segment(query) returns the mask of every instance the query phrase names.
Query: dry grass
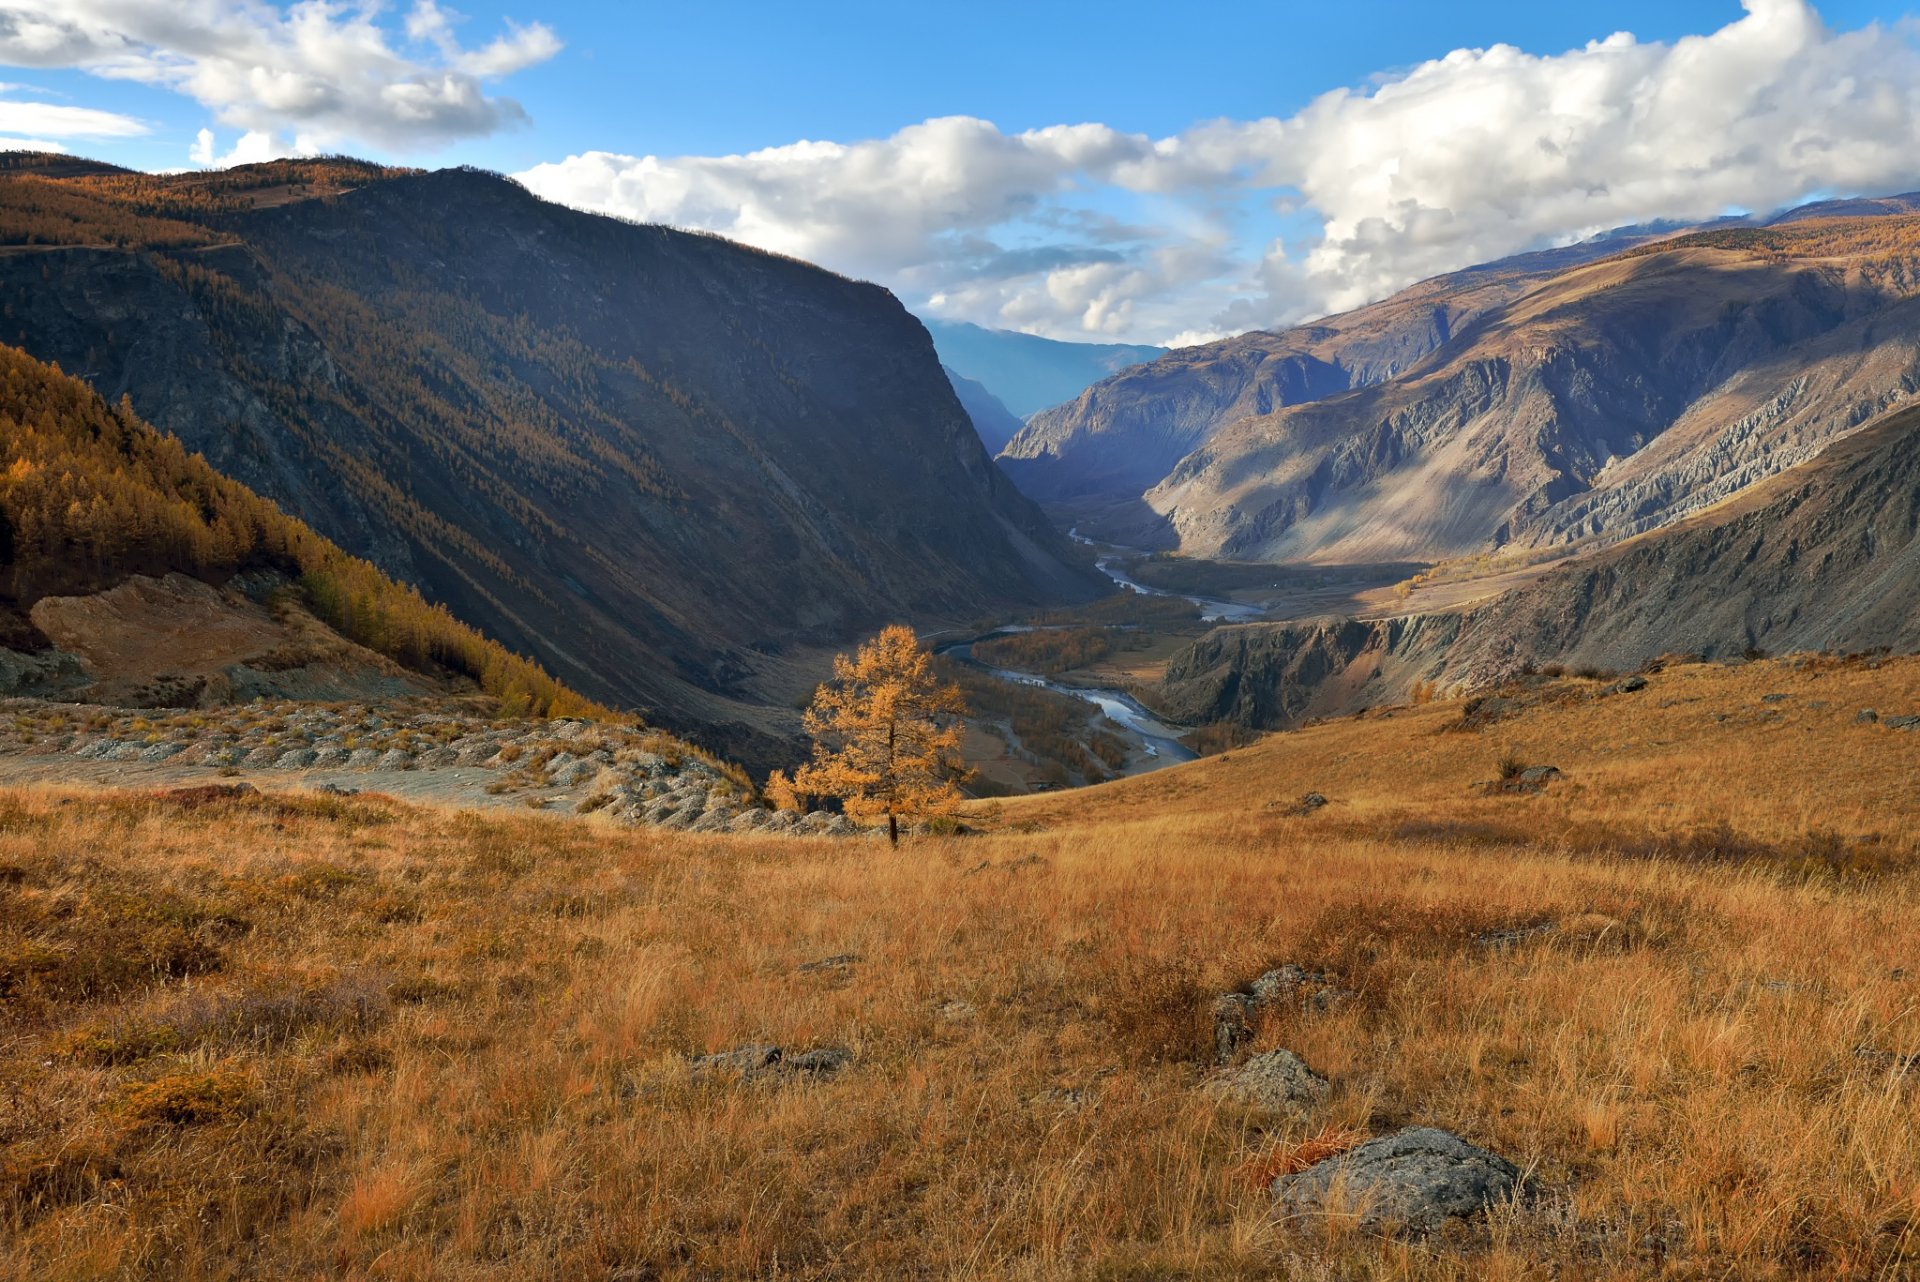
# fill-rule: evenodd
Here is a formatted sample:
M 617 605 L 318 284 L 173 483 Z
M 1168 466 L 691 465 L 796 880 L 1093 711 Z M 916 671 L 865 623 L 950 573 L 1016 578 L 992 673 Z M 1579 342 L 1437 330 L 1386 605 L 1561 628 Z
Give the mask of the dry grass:
M 1554 700 L 1477 734 L 1456 732 L 1457 704 L 1324 725 L 1174 771 L 1076 794 L 999 802 L 1000 833 L 911 844 L 676 837 L 555 818 L 242 797 L 186 808 L 125 795 L 0 794 L 0 1277 L 1131 1278 L 1901 1277 L 1915 1273 L 1920 1202 L 1916 996 L 1914 829 L 1920 736 L 1852 723 L 1857 705 L 1907 713 L 1920 701 L 1920 664 L 1871 669 L 1671 668 L 1631 697 Z M 1276 1223 L 1260 1177 L 1411 1121 L 1451 1128 L 1529 1169 L 1539 1194 L 1526 1208 L 1422 1242 L 1373 1240 L 1337 1223 Z M 1352 998 L 1272 1007 L 1254 1045 L 1288 1045 L 1334 1082 L 1327 1100 L 1301 1115 L 1262 1115 L 1199 1091 L 1210 1043 L 1200 1003 L 1284 960 L 1327 972 Z M 853 1049 L 838 1076 L 694 1077 L 687 1056 L 753 1042 Z M 1507 750 L 1568 772 L 1539 796 L 1472 795 Z M 1333 804 L 1299 818 L 1262 806 L 1313 788 Z M 859 961 L 803 972 L 800 965 L 839 953 Z

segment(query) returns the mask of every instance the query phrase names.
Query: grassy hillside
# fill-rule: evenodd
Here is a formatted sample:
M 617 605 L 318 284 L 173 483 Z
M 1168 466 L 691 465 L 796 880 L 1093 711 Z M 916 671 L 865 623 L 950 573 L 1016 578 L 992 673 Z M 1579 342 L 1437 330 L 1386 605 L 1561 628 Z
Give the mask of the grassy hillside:
M 1920 712 L 1920 661 L 1669 667 L 1638 692 L 1608 697 L 1572 678 L 1531 688 L 1504 720 L 1464 729 L 1460 702 L 1333 722 L 1145 779 L 980 808 L 992 834 L 907 847 L 619 832 L 537 817 L 493 819 L 356 799 L 0 795 L 0 1240 L 0 1277 L 821 1278 L 1883 1278 L 1911 1276 L 1920 1247 L 1915 990 L 1919 736 L 1855 717 Z M 1376 1240 L 1336 1217 L 1280 1221 L 1263 1183 L 1312 1140 L 1332 1145 L 1415 1122 L 1448 1128 L 1527 1169 L 1532 1201 L 1423 1241 Z M 1210 999 L 1289 960 L 1323 973 L 1338 999 L 1271 1008 L 1253 1045 L 1290 1047 L 1332 1082 L 1325 1101 L 1264 1113 L 1206 1093 Z M 689 1056 L 756 1043 L 853 1052 L 839 1072 L 693 1073 Z M 1538 795 L 1479 793 L 1507 756 L 1566 772 Z M 1308 789 L 1330 804 L 1295 814 Z
M 604 712 L 556 682 L 536 665 L 509 652 L 326 540 L 138 419 L 127 405 L 109 406 L 87 385 L 12 348 L 0 347 L 0 604 L 11 609 L 10 633 L 18 640 L 31 629 L 22 612 L 42 597 L 106 590 L 133 575 L 180 572 L 218 583 L 243 569 L 271 567 L 297 577 L 313 610 L 342 634 L 410 667 L 469 676 L 511 711 L 555 715 Z

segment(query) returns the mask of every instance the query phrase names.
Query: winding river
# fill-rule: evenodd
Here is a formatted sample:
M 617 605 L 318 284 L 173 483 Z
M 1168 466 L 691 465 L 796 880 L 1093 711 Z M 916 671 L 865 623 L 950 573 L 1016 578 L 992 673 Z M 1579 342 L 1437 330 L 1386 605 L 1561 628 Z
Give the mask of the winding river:
M 1260 606 L 1175 593 L 1145 585 L 1133 579 L 1116 567 L 1133 550 L 1106 545 L 1110 550 L 1096 554 L 1096 566 L 1116 585 L 1141 595 L 1179 597 L 1192 603 L 1201 610 L 1201 620 L 1209 622 L 1241 622 L 1259 618 L 1265 611 Z M 1099 548 L 1103 545 L 1078 533 L 1077 529 L 1068 529 L 1069 538 L 1081 545 Z

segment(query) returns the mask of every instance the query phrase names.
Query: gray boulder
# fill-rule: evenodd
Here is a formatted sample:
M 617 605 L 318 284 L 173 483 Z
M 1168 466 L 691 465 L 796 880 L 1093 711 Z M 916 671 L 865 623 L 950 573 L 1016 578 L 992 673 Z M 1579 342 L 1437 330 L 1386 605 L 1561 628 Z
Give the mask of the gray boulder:
M 1332 1213 L 1355 1215 L 1362 1227 L 1372 1230 L 1393 1227 L 1417 1233 L 1431 1232 L 1449 1219 L 1471 1216 L 1513 1197 L 1520 1188 L 1520 1170 L 1509 1161 L 1437 1128 L 1414 1127 L 1368 1142 L 1294 1174 L 1278 1177 L 1270 1188 L 1285 1209 L 1296 1216 Z
M 1236 1068 L 1213 1079 L 1206 1085 L 1208 1093 L 1231 1103 L 1275 1111 L 1309 1107 L 1323 1099 L 1329 1088 L 1327 1080 L 1315 1072 L 1292 1051 L 1282 1048 L 1255 1055 Z

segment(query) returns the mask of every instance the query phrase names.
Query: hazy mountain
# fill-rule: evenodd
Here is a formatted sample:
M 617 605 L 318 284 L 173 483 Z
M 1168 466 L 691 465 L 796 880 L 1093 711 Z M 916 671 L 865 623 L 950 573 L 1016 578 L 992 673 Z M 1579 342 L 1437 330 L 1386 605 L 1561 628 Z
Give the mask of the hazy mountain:
M 1185 717 L 1229 719 L 1266 729 L 1295 724 L 1303 718 L 1403 700 L 1417 680 L 1473 689 L 1548 662 L 1628 671 L 1668 651 L 1736 658 L 1747 651 L 1920 649 L 1920 455 L 1920 409 L 1903 409 L 1832 445 L 1818 457 L 1684 522 L 1621 543 L 1468 610 L 1371 622 L 1325 620 L 1219 628 L 1174 657 L 1166 672 L 1166 698 Z
M 1166 354 L 1166 348 L 1136 344 L 1091 344 L 1059 341 L 1013 331 L 990 329 L 963 322 L 924 320 L 944 364 L 961 375 L 980 382 L 1018 418 L 1024 419 L 1039 411 L 1072 399 L 1088 386 L 1126 368 Z
M 956 395 L 989 453 L 996 454 L 1017 434 L 1023 425 L 984 385 L 943 366 Z
M 934 621 L 1094 594 L 1099 584 L 1072 548 L 993 466 L 940 368 L 924 329 L 885 290 L 715 238 L 591 216 L 544 203 L 509 181 L 479 172 L 398 173 L 345 162 L 304 162 L 183 176 L 0 177 L 0 241 L 39 244 L 35 252 L 0 255 L 1 336 L 84 377 L 325 532 L 603 701 L 655 709 L 675 726 L 720 726 L 712 741 L 749 756 L 773 754 L 759 727 L 817 674 L 818 653 L 892 618 Z

